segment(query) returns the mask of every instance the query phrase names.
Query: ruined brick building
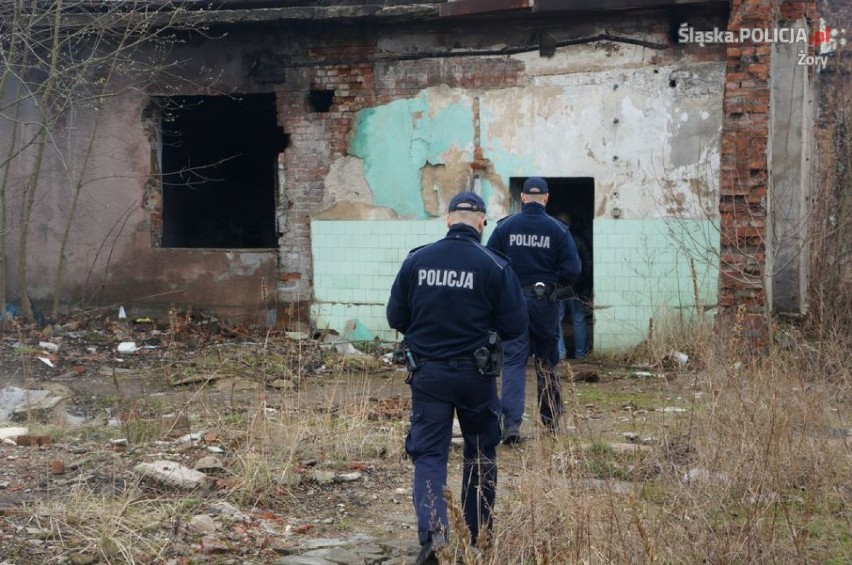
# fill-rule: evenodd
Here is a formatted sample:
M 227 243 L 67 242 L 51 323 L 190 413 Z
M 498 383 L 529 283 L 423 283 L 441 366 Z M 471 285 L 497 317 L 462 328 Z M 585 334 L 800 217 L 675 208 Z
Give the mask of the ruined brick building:
M 67 259 L 60 292 L 63 308 L 120 303 L 139 313 L 189 305 L 236 319 L 287 326 L 296 321 L 340 330 L 357 326 L 367 334 L 393 339 L 383 317 L 390 283 L 407 251 L 444 233 L 441 217 L 452 194 L 467 189 L 483 194 L 493 220 L 519 209 L 519 186 L 528 175 L 546 176 L 552 187 L 551 214 L 572 213 L 591 239 L 594 259 L 594 342 L 600 350 L 636 345 L 646 335 L 650 319 L 679 321 L 727 313 L 743 304 L 749 330 L 759 339 L 771 308 L 795 313 L 807 310 L 810 257 L 801 226 L 808 221 L 816 157 L 819 74 L 843 54 L 842 42 L 819 39 L 842 24 L 820 20 L 816 2 L 612 0 L 593 3 L 564 0 L 353 1 L 222 0 L 203 10 L 200 2 L 181 2 L 156 14 L 175 31 L 155 45 L 143 46 L 110 77 L 110 94 L 68 110 L 50 128 L 61 149 L 45 155 L 28 223 L 19 220 L 32 159 L 10 161 L 6 283 L 10 296 L 20 296 L 13 261 L 24 228 L 30 235 L 25 280 L 35 303 L 53 300 L 59 253 Z M 81 28 L 106 12 L 94 9 L 66 15 L 64 26 Z M 111 14 L 109 26 L 121 26 L 132 14 Z M 70 198 L 72 178 L 82 178 L 78 199 Z M 781 41 L 767 41 L 773 30 L 785 30 Z M 2 135 L 0 149 L 21 141 Z M 11 101 L 14 80 L 5 82 L 5 97 Z M 23 98 L 23 114 L 34 111 Z

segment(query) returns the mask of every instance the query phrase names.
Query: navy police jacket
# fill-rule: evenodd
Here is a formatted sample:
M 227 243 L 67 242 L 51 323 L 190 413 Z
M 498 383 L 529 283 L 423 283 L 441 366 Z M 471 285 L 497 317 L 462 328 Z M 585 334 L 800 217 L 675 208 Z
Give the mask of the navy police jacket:
M 530 202 L 524 205 L 522 211 L 499 221 L 487 243 L 488 247 L 507 256 L 523 287 L 537 283 L 570 285 L 582 270 L 576 247 L 566 225 L 547 214 L 542 204 Z
M 476 229 L 462 223 L 452 225 L 446 237 L 434 243 L 412 250 L 403 263 L 393 284 L 386 312 L 389 325 L 403 334 L 410 349 L 421 358 L 444 359 L 466 356 L 487 343 L 489 331 L 497 331 L 503 340 L 515 339 L 527 331 L 528 314 L 519 283 L 506 258 L 482 246 Z

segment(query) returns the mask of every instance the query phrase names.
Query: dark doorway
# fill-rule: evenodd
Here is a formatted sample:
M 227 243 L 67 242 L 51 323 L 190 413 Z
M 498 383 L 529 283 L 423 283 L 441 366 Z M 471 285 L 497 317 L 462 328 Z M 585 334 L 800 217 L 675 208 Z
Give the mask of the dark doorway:
M 550 194 L 546 208 L 548 214 L 568 224 L 579 245 L 584 245 L 587 249 L 584 265 L 584 299 L 587 303 L 588 351 L 592 349 L 593 322 L 592 308 L 594 259 L 593 255 L 594 179 L 590 177 L 544 177 L 548 184 Z M 569 313 L 561 322 L 568 357 L 573 357 L 574 350 L 574 335 L 573 324 Z M 527 177 L 518 177 L 510 179 L 510 189 L 512 193 L 512 211 L 517 213 L 521 208 L 520 196 L 522 186 Z
M 277 155 L 286 146 L 286 137 L 277 125 L 274 93 L 224 96 L 180 96 L 159 99 L 161 120 L 161 157 L 163 180 L 163 223 L 162 246 L 173 248 L 272 248 L 277 246 L 275 219 L 277 175 Z

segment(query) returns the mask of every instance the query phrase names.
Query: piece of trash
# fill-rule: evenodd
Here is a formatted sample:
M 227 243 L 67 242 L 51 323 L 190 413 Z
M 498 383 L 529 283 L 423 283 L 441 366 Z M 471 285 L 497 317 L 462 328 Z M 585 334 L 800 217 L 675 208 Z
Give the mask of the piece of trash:
M 39 346 L 43 348 L 53 352 L 57 352 L 59 349 L 59 345 L 54 343 L 42 341 L 40 343 L 39 341 Z
M 688 363 L 689 359 L 688 355 L 678 351 L 672 351 L 671 356 L 677 363 L 680 367 L 684 367 Z
M 152 324 L 153 322 L 152 318 L 146 317 L 142 317 L 144 318 L 137 318 L 135 321 L 136 324 Z
M 120 353 L 131 353 L 135 352 L 138 348 L 135 342 L 121 342 L 117 347 L 117 351 Z
M 48 358 L 44 357 L 37 357 L 39 360 L 43 362 L 50 367 L 54 367 L 54 365 L 52 361 Z
M 646 371 L 635 371 L 631 373 L 632 378 L 633 377 L 640 378 L 645 378 L 654 377 L 653 373 Z
M 15 318 L 17 314 L 17 309 L 15 305 L 10 303 L 6 303 L 5 308 L 5 317 L 0 313 L 0 319 L 8 319 L 10 320 Z
M 126 319 L 127 317 L 127 315 L 122 305 L 119 309 L 118 318 L 121 319 Z

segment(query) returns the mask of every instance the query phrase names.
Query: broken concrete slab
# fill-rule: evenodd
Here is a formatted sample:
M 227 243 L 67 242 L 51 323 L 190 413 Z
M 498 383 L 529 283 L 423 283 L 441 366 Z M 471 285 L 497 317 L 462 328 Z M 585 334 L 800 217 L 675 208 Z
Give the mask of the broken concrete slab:
M 6 421 L 19 422 L 29 418 L 45 422 L 68 423 L 69 417 L 65 410 L 66 393 L 60 390 L 60 394 L 55 394 L 51 390 L 37 389 L 24 389 L 17 387 L 6 387 L 0 390 L 0 421 Z
M 27 435 L 29 433 L 29 429 L 25 427 L 6 427 L 4 428 L 0 428 L 0 439 L 15 438 L 19 436 Z
M 326 334 L 321 340 L 321 349 L 328 350 L 330 349 L 338 353 L 345 354 L 354 354 L 352 355 L 362 354 L 362 352 L 358 351 L 350 341 L 338 335 L 332 334 Z
M 287 331 L 284 335 L 289 339 L 299 341 L 303 341 L 310 340 L 311 336 L 309 333 L 300 331 Z
M 58 396 L 45 396 L 34 400 L 31 398 L 25 401 L 13 409 L 10 417 L 13 422 L 19 422 L 31 419 L 43 422 L 65 422 L 66 411 L 65 398 Z
M 150 479 L 162 484 L 188 490 L 198 488 L 204 484 L 206 477 L 204 473 L 189 468 L 178 463 L 166 460 L 158 460 L 147 463 L 140 463 L 133 468 L 134 472 L 144 478 Z

